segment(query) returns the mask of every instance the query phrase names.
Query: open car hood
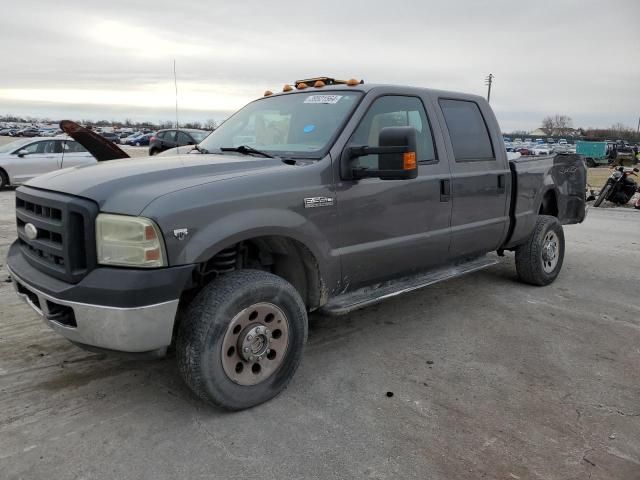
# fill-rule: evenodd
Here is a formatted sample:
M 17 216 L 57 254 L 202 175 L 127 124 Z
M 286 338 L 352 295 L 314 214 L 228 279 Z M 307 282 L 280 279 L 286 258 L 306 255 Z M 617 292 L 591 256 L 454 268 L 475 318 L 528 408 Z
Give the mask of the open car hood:
M 98 162 L 102 161 L 127 158 L 131 157 L 111 141 L 92 131 L 70 120 L 62 120 L 59 125 L 61 130 L 78 142 L 90 152 L 95 157 Z

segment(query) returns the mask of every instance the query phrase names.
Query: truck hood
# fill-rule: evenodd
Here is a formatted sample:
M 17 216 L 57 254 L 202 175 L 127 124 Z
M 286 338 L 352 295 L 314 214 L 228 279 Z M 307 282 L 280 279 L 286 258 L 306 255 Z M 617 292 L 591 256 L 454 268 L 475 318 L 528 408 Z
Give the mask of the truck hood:
M 278 159 L 261 158 L 249 156 L 209 154 L 203 155 L 190 154 L 170 157 L 147 157 L 131 159 L 114 160 L 86 166 L 67 168 L 34 178 L 25 184 L 31 187 L 70 194 L 95 201 L 104 212 L 138 215 L 151 201 L 163 195 L 199 185 L 215 182 L 242 176 L 261 174 L 268 170 L 292 168 Z

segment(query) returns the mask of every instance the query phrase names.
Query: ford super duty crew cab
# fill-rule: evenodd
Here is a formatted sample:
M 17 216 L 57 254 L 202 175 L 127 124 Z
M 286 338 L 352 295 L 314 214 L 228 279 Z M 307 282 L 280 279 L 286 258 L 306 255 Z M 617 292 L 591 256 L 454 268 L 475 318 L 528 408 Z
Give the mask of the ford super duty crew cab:
M 18 294 L 42 316 L 51 328 L 80 346 L 111 351 L 164 353 L 174 345 L 180 372 L 188 385 L 202 399 L 227 409 L 242 409 L 264 402 L 284 389 L 299 365 L 307 335 L 307 314 L 316 310 L 338 314 L 496 263 L 504 251 L 513 251 L 519 279 L 534 286 L 552 283 L 561 270 L 565 246 L 562 225 L 584 221 L 586 168 L 580 156 L 562 154 L 509 161 L 495 116 L 486 100 L 474 95 L 399 86 L 373 85 L 322 78 L 285 87 L 281 93 L 268 93 L 239 110 L 188 154 L 97 162 L 92 166 L 70 168 L 35 178 L 16 190 L 17 239 L 9 249 L 7 266 Z M 127 156 L 111 144 L 92 149 L 105 159 Z

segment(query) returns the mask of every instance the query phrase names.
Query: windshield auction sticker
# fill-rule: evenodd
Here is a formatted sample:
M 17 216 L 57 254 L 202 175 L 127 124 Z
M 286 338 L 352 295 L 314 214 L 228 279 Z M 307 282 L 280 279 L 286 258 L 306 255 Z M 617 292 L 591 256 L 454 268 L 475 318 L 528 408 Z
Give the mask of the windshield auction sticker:
M 319 104 L 336 104 L 342 97 L 342 95 L 311 95 L 304 100 L 304 103 Z

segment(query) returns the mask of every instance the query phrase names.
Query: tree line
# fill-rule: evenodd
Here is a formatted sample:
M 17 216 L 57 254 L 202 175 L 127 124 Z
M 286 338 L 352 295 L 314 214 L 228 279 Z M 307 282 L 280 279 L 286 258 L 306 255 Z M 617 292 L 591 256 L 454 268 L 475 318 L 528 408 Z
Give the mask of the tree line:
M 78 121 L 81 125 L 93 127 L 108 127 L 156 130 L 170 128 L 175 128 L 175 122 L 170 121 L 150 122 L 139 122 L 128 119 L 121 121 L 116 121 L 100 120 L 96 121 L 87 119 L 82 119 Z M 1 115 L 0 122 L 9 123 L 37 124 L 41 123 L 54 124 L 59 123 L 59 120 L 53 120 L 49 118 L 37 118 L 29 116 Z M 214 119 L 209 119 L 203 122 L 196 121 L 180 123 L 179 128 L 189 128 L 209 130 L 214 130 L 219 126 L 219 122 Z

